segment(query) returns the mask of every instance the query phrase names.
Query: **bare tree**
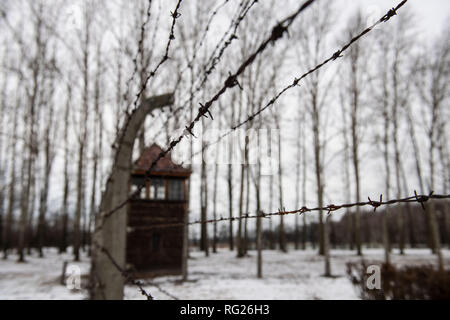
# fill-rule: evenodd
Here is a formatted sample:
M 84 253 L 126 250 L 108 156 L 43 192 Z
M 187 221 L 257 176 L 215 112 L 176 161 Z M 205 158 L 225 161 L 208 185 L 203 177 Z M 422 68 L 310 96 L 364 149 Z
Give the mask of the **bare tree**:
M 69 169 L 69 138 L 68 134 L 69 128 L 69 119 L 71 106 L 72 96 L 72 87 L 71 85 L 72 81 L 69 81 L 66 86 L 67 88 L 67 99 L 65 104 L 64 113 L 64 126 L 63 131 L 64 153 L 64 170 L 63 168 L 64 181 L 62 202 L 61 213 L 62 211 L 61 224 L 61 236 L 60 240 L 59 253 L 63 253 L 67 251 L 68 237 L 68 221 L 69 217 L 68 210 L 68 201 L 70 184 Z M 69 74 L 69 80 L 71 80 L 71 76 Z
M 280 119 L 281 117 L 277 114 L 275 114 L 275 122 L 277 125 L 278 130 L 277 131 L 278 153 L 278 172 L 279 202 L 280 210 L 283 210 L 284 201 L 283 198 L 283 182 L 282 177 L 283 179 L 282 162 L 282 144 Z M 286 237 L 284 227 L 284 219 L 283 215 L 280 216 L 279 231 L 279 247 L 282 252 L 287 252 Z
M 323 173 L 324 145 L 323 133 L 321 129 L 323 122 L 323 117 L 322 117 L 327 96 L 329 93 L 328 87 L 331 80 L 323 78 L 322 72 L 315 72 L 304 83 L 305 87 L 303 97 L 305 97 L 307 102 L 305 105 L 311 117 L 312 123 L 314 158 L 314 170 L 316 182 L 318 206 L 323 207 L 324 188 L 325 184 Z M 297 50 L 300 64 L 303 68 L 308 69 L 317 65 L 325 52 L 327 43 L 326 36 L 332 27 L 333 13 L 332 7 L 327 4 L 314 8 L 311 15 L 305 20 L 298 34 L 299 44 Z M 319 254 L 324 256 L 324 240 L 325 236 L 324 229 L 323 212 L 319 211 Z
M 392 64 L 389 68 L 391 72 L 392 86 L 392 124 L 393 132 L 392 132 L 394 151 L 396 186 L 396 197 L 400 198 L 402 193 L 401 172 L 402 160 L 400 154 L 399 125 L 401 106 L 406 104 L 410 96 L 409 83 L 408 78 L 404 74 L 406 68 L 404 67 L 407 55 L 412 51 L 412 37 L 415 35 L 411 33 L 413 29 L 411 15 L 409 12 L 404 12 L 397 22 L 394 32 L 395 39 L 392 50 L 393 57 Z M 405 240 L 404 214 L 402 206 L 397 206 L 398 239 L 400 254 L 404 254 Z
M 351 150 L 352 164 L 354 173 L 355 191 L 355 201 L 359 202 L 361 198 L 361 181 L 360 164 L 361 156 L 360 152 L 361 142 L 361 118 L 362 96 L 364 88 L 364 83 L 367 83 L 367 70 L 366 63 L 368 48 L 360 42 L 353 45 L 349 50 L 347 62 L 348 64 L 348 73 L 349 81 L 346 90 L 346 95 L 350 97 L 348 102 L 349 108 L 351 143 Z M 358 255 L 362 255 L 361 223 L 360 216 L 360 208 L 356 206 L 356 211 L 354 215 L 354 226 L 356 250 Z M 362 29 L 363 23 L 361 12 L 358 12 L 351 21 L 346 33 L 351 37 Z
M 102 133 L 103 129 L 102 122 L 101 94 L 102 84 L 102 77 L 104 70 L 102 62 L 101 45 L 99 41 L 97 49 L 97 59 L 94 94 L 94 106 L 95 116 L 93 120 L 93 139 L 92 154 L 93 152 L 92 161 L 92 183 L 90 205 L 90 210 L 89 225 L 87 230 L 89 246 L 89 256 L 91 252 L 90 237 L 92 225 L 95 220 L 97 209 L 96 193 L 97 191 L 97 181 L 99 162 L 99 158 L 102 146 Z
M 303 168 L 302 177 L 302 202 L 304 206 L 306 203 L 306 195 L 307 169 L 306 152 L 306 148 L 305 129 L 306 125 L 305 124 L 301 126 L 302 130 L 301 130 L 302 152 L 302 170 Z M 302 229 L 302 249 L 306 251 L 307 233 L 307 223 L 306 216 L 307 215 L 303 214 Z M 305 115 L 301 118 L 305 119 Z
M 36 144 L 36 121 L 38 98 L 40 91 L 41 80 L 40 77 L 43 71 L 43 61 L 45 61 L 46 47 L 46 40 L 43 35 L 44 11 L 44 7 L 42 3 L 38 3 L 35 8 L 30 4 L 33 13 L 35 56 L 31 57 L 29 63 L 31 70 L 31 89 L 27 91 L 28 105 L 28 115 L 27 132 L 28 136 L 27 141 L 27 158 L 24 164 L 24 181 L 21 200 L 21 210 L 19 223 L 18 258 L 19 262 L 25 262 L 24 250 L 26 243 L 26 237 L 28 222 L 31 187 L 33 183 L 33 165 L 37 151 Z
M 46 126 L 44 132 L 44 182 L 40 194 L 40 199 L 38 223 L 37 236 L 38 240 L 37 245 L 39 256 L 43 258 L 43 252 L 42 248 L 44 244 L 46 221 L 46 214 L 48 210 L 48 203 L 49 180 L 55 154 L 54 147 L 56 130 L 55 125 L 54 107 L 55 109 L 54 100 L 56 64 L 55 55 L 51 60 L 52 70 L 50 70 L 49 85 L 48 94 L 46 95 L 47 107 L 47 113 Z
M 424 107 L 428 112 L 424 113 L 429 115 L 429 119 L 422 119 L 425 121 L 424 125 L 428 140 L 428 154 L 429 176 L 428 188 L 433 191 L 435 187 L 435 154 L 439 141 L 439 130 L 440 118 L 442 115 L 444 105 L 448 98 L 448 90 L 449 86 L 448 81 L 450 70 L 450 47 L 448 39 L 448 32 L 441 39 L 437 39 L 436 41 L 434 54 L 429 57 L 420 57 L 416 62 L 416 70 L 417 74 L 416 83 L 416 87 Z M 436 219 L 435 206 L 432 201 L 427 208 L 433 248 L 438 258 L 439 267 L 443 269 L 443 262 L 442 253 L 440 247 L 440 240 L 439 231 Z
M 80 111 L 80 130 L 78 138 L 78 151 L 77 174 L 77 193 L 75 214 L 74 227 L 73 252 L 75 262 L 80 260 L 80 251 L 82 233 L 81 226 L 81 221 L 84 204 L 84 197 L 85 191 L 83 187 L 84 186 L 85 164 L 85 150 L 87 142 L 88 130 L 89 110 L 90 62 L 91 29 L 93 14 L 92 8 L 89 3 L 86 3 L 83 9 L 83 33 L 80 37 L 82 56 L 82 60 L 80 68 L 82 75 L 83 84 L 82 101 L 82 108 Z
M 6 170 L 6 162 L 3 158 L 4 137 L 3 133 L 0 137 L 0 247 L 4 247 L 6 244 L 3 233 L 5 228 L 4 225 L 5 194 L 6 188 L 6 180 L 5 176 Z M 0 125 L 3 129 L 5 127 L 4 123 L 6 119 L 7 97 L 7 74 L 8 73 L 4 72 L 0 95 Z M 8 51 L 6 50 L 3 58 L 6 63 L 8 55 Z
M 16 104 L 14 109 L 13 122 L 12 136 L 10 148 L 10 175 L 8 193 L 8 204 L 5 221 L 4 227 L 3 240 L 3 258 L 7 260 L 8 254 L 8 250 L 10 249 L 12 242 L 12 234 L 14 219 L 14 210 L 16 202 L 16 160 L 15 162 L 18 138 L 18 126 L 19 112 L 21 111 L 22 97 L 21 93 L 17 91 L 16 96 Z M 20 89 L 20 84 L 16 90 L 19 91 Z

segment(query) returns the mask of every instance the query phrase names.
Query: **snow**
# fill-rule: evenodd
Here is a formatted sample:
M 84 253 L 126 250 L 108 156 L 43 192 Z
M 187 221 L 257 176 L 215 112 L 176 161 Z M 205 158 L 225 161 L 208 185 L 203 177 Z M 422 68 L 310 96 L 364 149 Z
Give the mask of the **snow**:
M 78 266 L 81 270 L 81 275 L 89 273 L 89 259 L 83 254 L 80 262 L 74 263 L 72 255 L 69 253 L 58 255 L 56 248 L 46 248 L 44 251 L 44 258 L 39 258 L 35 252 L 30 256 L 26 255 L 26 263 L 17 263 L 17 255 L 10 255 L 7 260 L 0 259 L 0 299 L 31 299 L 40 300 L 61 299 L 66 300 L 83 299 L 86 294 L 80 290 L 71 290 L 60 284 L 60 278 L 64 261 L 69 261 L 68 268 L 72 265 Z
M 145 288 L 157 299 L 172 299 L 166 292 L 180 299 L 239 299 L 244 300 L 265 299 L 359 299 L 357 289 L 351 284 L 346 275 L 346 262 L 361 260 L 354 253 L 347 250 L 332 250 L 331 256 L 333 278 L 322 277 L 324 267 L 323 258 L 317 255 L 316 250 L 297 251 L 291 250 L 286 254 L 276 251 L 263 251 L 263 279 L 256 279 L 256 252 L 250 251 L 249 256 L 239 259 L 235 257 L 235 253 L 226 249 L 222 249 L 206 258 L 202 252 L 192 250 L 189 262 L 189 281 L 181 283 L 178 276 L 169 276 L 146 280 Z M 72 257 L 70 253 L 58 255 L 56 249 L 48 247 L 45 251 L 45 258 L 38 258 L 36 253 L 27 257 L 27 263 L 17 263 L 16 255 L 11 255 L 8 260 L 0 260 L 0 299 L 87 299 L 87 293 L 85 286 L 89 269 L 89 258 L 83 253 L 80 262 L 72 262 Z M 402 265 L 407 264 L 434 264 L 436 259 L 428 249 L 407 249 L 405 255 L 401 256 L 394 251 L 392 258 L 393 263 Z M 71 290 L 59 283 L 64 261 L 79 267 L 82 275 L 82 290 Z M 370 261 L 381 261 L 383 257 L 383 249 L 364 249 L 363 259 Z M 125 292 L 125 299 L 144 299 L 135 286 L 126 285 Z M 450 265 L 450 250 L 442 250 L 447 264 Z

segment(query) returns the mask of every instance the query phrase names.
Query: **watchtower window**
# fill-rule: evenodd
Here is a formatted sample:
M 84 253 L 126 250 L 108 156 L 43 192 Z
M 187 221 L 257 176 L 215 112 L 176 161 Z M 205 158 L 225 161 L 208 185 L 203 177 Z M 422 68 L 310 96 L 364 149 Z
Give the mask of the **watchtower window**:
M 169 200 L 184 200 L 183 187 L 183 180 L 177 179 L 171 179 L 173 180 L 169 180 L 169 195 L 168 193 Z
M 155 179 L 151 179 L 150 186 L 150 199 L 165 199 L 165 187 L 164 180 L 162 179 L 157 178 Z

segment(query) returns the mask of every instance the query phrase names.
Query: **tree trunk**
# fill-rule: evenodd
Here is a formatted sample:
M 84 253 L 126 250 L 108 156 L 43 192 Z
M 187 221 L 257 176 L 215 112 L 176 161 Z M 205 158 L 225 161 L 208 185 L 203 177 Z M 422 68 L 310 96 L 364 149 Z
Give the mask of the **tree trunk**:
M 233 140 L 229 138 L 229 144 L 230 149 L 229 156 L 228 173 L 227 177 L 228 187 L 229 211 L 229 215 L 230 219 L 229 224 L 229 247 L 230 251 L 234 251 L 234 243 L 233 226 L 233 222 L 231 218 L 233 217 L 233 162 L 232 164 L 233 158 L 233 152 L 230 151 L 233 150 Z M 231 110 L 231 122 L 233 125 L 235 116 L 234 113 L 234 106 L 232 103 Z
M 207 219 L 207 208 L 208 196 L 206 163 L 204 159 L 204 155 L 205 145 L 202 141 L 202 154 L 201 173 L 200 196 L 201 222 L 205 222 Z M 209 248 L 207 228 L 208 227 L 206 223 L 201 223 L 201 237 L 200 250 L 205 252 L 205 256 L 209 256 Z M 202 122 L 203 124 L 203 119 Z
M 53 141 L 52 132 L 54 124 L 54 105 L 53 100 L 55 88 L 55 72 L 52 70 L 50 74 L 50 79 L 48 101 L 48 117 L 44 137 L 45 141 L 44 152 L 45 163 L 44 172 L 44 184 L 41 190 L 37 234 L 37 246 L 39 257 L 43 257 L 43 249 L 46 231 L 46 214 L 48 210 L 48 196 L 49 182 L 54 156 L 53 147 L 52 145 Z
M 297 140 L 296 145 L 297 148 L 296 167 L 295 194 L 296 194 L 295 202 L 295 206 L 300 209 L 300 199 L 299 201 L 300 195 L 300 181 L 301 159 L 301 139 L 302 135 L 301 132 L 301 128 L 299 125 L 299 131 Z M 294 246 L 295 250 L 299 250 L 299 215 L 295 214 L 294 239 Z
M 43 257 L 43 250 L 45 231 L 46 224 L 45 217 L 47 209 L 48 193 L 50 173 L 51 173 L 52 161 L 50 136 L 51 122 L 50 122 L 46 130 L 45 155 L 45 161 L 44 184 L 40 196 L 40 202 L 38 222 L 37 237 L 37 245 L 38 249 L 39 257 Z
M 397 79 L 398 65 L 397 56 L 394 62 L 392 75 L 393 81 L 393 91 L 394 93 L 392 110 L 393 132 L 394 155 L 395 157 L 395 173 L 397 189 L 396 195 L 397 199 L 401 197 L 401 181 L 400 177 L 401 173 L 401 168 L 400 170 L 401 163 L 398 136 L 398 83 Z M 404 253 L 405 231 L 404 228 L 404 216 L 403 207 L 398 204 L 396 213 L 397 217 L 398 237 L 398 242 L 400 254 L 403 255 Z
M 68 94 L 64 114 L 64 141 L 64 180 L 63 194 L 62 209 L 62 219 L 61 236 L 59 249 L 59 253 L 65 253 L 67 249 L 68 237 L 68 208 L 69 182 L 68 164 L 69 160 L 69 147 L 68 136 L 69 118 L 70 106 L 72 95 L 72 89 L 70 84 L 67 84 L 67 90 Z
M 32 165 L 34 160 L 35 136 L 34 126 L 35 122 L 35 108 L 38 92 L 38 86 L 39 66 L 35 65 L 33 69 L 33 91 L 29 102 L 28 125 L 28 135 L 27 144 L 28 142 L 27 158 L 24 162 L 25 166 L 24 177 L 25 181 L 23 187 L 21 199 L 21 210 L 19 224 L 18 255 L 18 262 L 25 262 L 24 250 L 26 243 L 27 222 L 29 207 L 29 202 L 32 179 Z M 37 43 L 41 43 L 39 39 Z
M 250 193 L 250 174 L 249 170 L 250 170 L 248 162 L 248 149 L 246 149 L 246 153 L 245 157 L 246 165 L 245 174 L 246 172 L 245 180 L 246 178 L 246 196 L 245 211 L 247 215 L 249 211 Z M 244 220 L 244 232 L 243 249 L 244 255 L 246 255 L 248 251 L 248 220 L 246 217 Z
M 80 250 L 82 233 L 81 226 L 81 220 L 84 203 L 84 196 L 85 191 L 83 187 L 83 183 L 85 164 L 84 165 L 85 155 L 85 151 L 87 140 L 88 130 L 87 125 L 89 117 L 89 61 L 90 53 L 89 49 L 90 43 L 90 30 L 91 18 L 87 8 L 84 14 L 84 37 L 82 45 L 83 47 L 83 64 L 82 68 L 83 78 L 83 96 L 82 98 L 83 102 L 81 122 L 81 135 L 79 136 L 77 176 L 77 197 L 75 214 L 73 248 L 74 261 L 79 261 L 80 257 L 79 250 Z
M 216 220 L 217 218 L 217 188 L 218 180 L 219 164 L 218 166 L 219 160 L 219 148 L 217 145 L 216 150 L 215 161 L 214 172 L 214 176 L 213 197 L 213 219 Z M 217 253 L 217 222 L 214 222 L 213 227 L 213 236 L 212 247 L 213 253 Z M 218 127 L 219 133 L 221 128 L 221 123 L 219 120 L 219 129 Z
M 5 245 L 4 232 L 5 227 L 4 226 L 5 204 L 6 176 L 6 165 L 7 161 L 3 157 L 3 145 L 4 137 L 2 134 L 0 137 L 0 248 L 4 249 Z M 4 78 L 0 99 L 0 127 L 5 128 L 4 120 L 6 119 L 6 94 L 7 86 L 6 75 Z M 6 58 L 4 60 L 3 62 L 6 62 Z
M 10 171 L 10 181 L 8 193 L 8 204 L 4 228 L 3 241 L 3 258 L 7 259 L 8 255 L 8 251 L 11 246 L 12 242 L 13 218 L 13 214 L 16 197 L 15 191 L 16 181 L 16 148 L 17 140 L 18 118 L 19 111 L 21 107 L 21 95 L 18 93 L 17 98 L 16 107 L 14 112 L 13 127 L 13 134 L 10 155 L 10 162 L 11 166 Z
M 33 223 L 35 210 L 37 189 L 36 182 L 36 178 L 35 161 L 33 161 L 32 170 L 31 169 L 32 174 L 31 183 L 31 192 L 30 190 L 31 195 L 30 204 L 26 229 L 25 243 L 26 247 L 26 251 L 28 255 L 31 255 L 31 251 L 32 247 L 35 243 L 35 239 L 33 231 Z M 37 159 L 37 154 L 36 157 Z
M 315 171 L 317 190 L 318 206 L 323 208 L 323 198 L 322 175 L 321 163 L 320 144 L 319 127 L 320 123 L 319 118 L 319 112 L 316 103 L 313 103 L 313 110 L 312 114 L 313 118 L 313 127 L 314 149 L 314 157 Z M 319 214 L 319 255 L 324 255 L 324 242 L 323 217 L 323 213 L 320 209 Z
M 217 185 L 218 165 L 216 162 L 215 166 L 214 175 L 213 197 L 213 219 L 216 220 L 217 218 Z M 213 222 L 213 232 L 212 251 L 213 253 L 217 253 L 217 222 Z
M 441 250 L 440 245 L 440 241 L 439 230 L 436 215 L 435 209 L 435 205 L 432 200 L 428 206 L 427 206 L 426 210 L 428 213 L 429 224 L 431 227 L 431 235 L 433 248 L 436 255 L 438 259 L 438 265 L 440 270 L 443 270 L 443 259 Z M 433 139 L 434 137 L 434 133 L 433 129 L 430 132 L 429 139 L 430 143 L 429 150 L 429 156 L 430 178 L 430 189 L 433 190 L 434 188 L 434 152 L 435 144 Z M 434 128 L 435 123 L 433 123 L 432 128 Z
M 257 278 L 261 279 L 263 277 L 262 270 L 262 218 L 257 216 L 256 221 L 256 239 L 257 261 Z M 261 155 L 259 154 L 257 165 L 257 170 L 255 180 L 255 184 L 256 206 L 256 211 L 258 215 L 262 215 L 260 197 L 261 173 L 261 165 L 260 161 Z M 257 133 L 258 145 L 260 144 L 260 132 Z
M 331 214 L 330 214 L 326 217 L 324 225 L 324 257 L 325 265 L 324 276 L 327 277 L 331 277 L 331 266 L 330 259 L 329 236 L 328 227 L 329 219 L 331 218 Z
M 272 171 L 269 177 L 269 188 L 270 192 L 269 197 L 269 209 L 271 213 L 273 209 L 274 189 L 274 182 L 273 171 Z M 273 227 L 272 219 L 269 219 L 269 248 L 272 250 L 276 249 L 275 248 L 274 234 Z M 272 159 L 273 153 L 271 139 L 271 133 L 268 137 L 269 155 L 270 159 Z M 271 165 L 271 170 L 273 170 L 272 166 L 272 162 Z
M 232 169 L 233 165 L 232 164 L 228 164 L 228 173 L 227 177 L 228 185 L 228 189 L 229 209 L 229 214 L 230 220 L 233 216 L 233 183 L 232 179 L 233 175 Z M 230 251 L 234 251 L 234 247 L 233 226 L 233 221 L 229 220 L 229 247 Z M 230 151 L 230 159 L 232 155 Z
M 352 147 L 352 159 L 354 171 L 355 184 L 356 188 L 355 192 L 356 202 L 360 202 L 360 182 L 359 159 L 359 146 L 358 135 L 357 131 L 358 127 L 359 97 L 359 92 L 357 80 L 357 72 L 358 68 L 357 64 L 358 58 L 358 50 L 352 57 L 351 65 L 352 75 L 352 100 L 351 123 Z M 355 238 L 357 253 L 358 256 L 362 255 L 361 242 L 360 212 L 359 206 L 356 207 L 354 226 L 355 230 Z
M 302 127 L 302 133 L 301 137 L 302 141 L 302 167 L 303 171 L 302 178 L 302 199 L 303 205 L 301 206 L 306 206 L 306 190 L 307 172 L 307 168 L 305 139 L 304 124 Z M 302 230 L 302 250 L 306 250 L 307 234 L 307 226 L 306 215 L 304 212 L 302 215 L 303 219 Z
M 279 118 L 277 118 L 278 128 L 277 132 L 278 134 L 278 166 L 279 188 L 279 196 L 280 210 L 283 210 L 284 203 L 283 202 L 283 196 L 282 163 L 282 150 L 281 145 L 282 147 L 281 136 L 281 131 L 279 122 Z M 284 229 L 284 216 L 280 215 L 279 238 L 279 243 L 280 249 L 281 251 L 286 253 L 287 251 L 286 241 L 286 237 Z

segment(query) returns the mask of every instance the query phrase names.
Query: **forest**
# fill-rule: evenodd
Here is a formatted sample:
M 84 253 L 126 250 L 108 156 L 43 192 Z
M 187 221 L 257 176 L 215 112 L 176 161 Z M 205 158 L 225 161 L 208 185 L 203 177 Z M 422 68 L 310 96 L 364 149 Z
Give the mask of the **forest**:
M 449 298 L 450 234 L 450 153 L 448 121 L 450 117 L 450 6 L 444 1 L 364 1 L 186 0 L 4 0 L 0 1 L 0 243 L 0 277 L 0 299 L 29 298 L 43 281 L 37 273 L 34 284 L 21 280 L 19 275 L 32 267 L 57 270 L 50 277 L 67 277 L 66 266 L 81 266 L 81 299 L 189 298 L 214 299 L 232 298 L 253 299 L 252 292 L 233 290 L 250 281 L 252 289 L 262 285 L 261 298 L 276 299 L 269 290 L 285 290 L 289 285 L 289 262 L 301 264 L 313 285 L 330 285 L 347 298 Z M 437 295 L 385 287 L 382 293 L 353 293 L 366 280 L 364 258 L 373 259 L 405 289 L 409 280 L 401 280 L 402 266 L 421 268 L 431 263 L 436 268 L 426 269 L 430 278 L 441 277 L 446 291 Z M 320 290 L 286 299 L 336 299 Z M 150 260 L 162 276 L 145 277 L 139 268 Z M 230 296 L 213 291 L 216 284 L 227 293 L 226 281 L 238 275 L 242 282 L 230 284 Z M 270 286 L 270 277 L 281 277 L 275 289 Z M 53 297 L 66 300 L 73 288 Z M 16 297 L 5 290 L 21 285 Z M 436 18 L 425 16 L 436 11 Z

